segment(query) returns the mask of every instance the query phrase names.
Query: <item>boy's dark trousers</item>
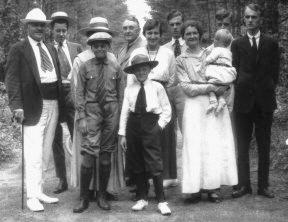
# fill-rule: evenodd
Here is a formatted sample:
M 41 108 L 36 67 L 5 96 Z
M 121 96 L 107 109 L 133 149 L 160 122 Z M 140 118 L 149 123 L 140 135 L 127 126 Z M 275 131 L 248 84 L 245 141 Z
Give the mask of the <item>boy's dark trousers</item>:
M 129 166 L 131 171 L 135 174 L 136 179 L 136 183 L 139 194 L 139 199 L 147 199 L 147 178 L 152 176 L 154 184 L 156 196 L 159 202 L 164 202 L 163 181 L 163 175 L 162 177 L 163 167 L 162 160 L 161 155 L 162 155 L 160 142 L 161 128 L 158 124 L 159 115 L 147 112 L 139 114 L 134 113 L 130 112 L 129 116 L 126 129 L 127 151 L 127 166 Z

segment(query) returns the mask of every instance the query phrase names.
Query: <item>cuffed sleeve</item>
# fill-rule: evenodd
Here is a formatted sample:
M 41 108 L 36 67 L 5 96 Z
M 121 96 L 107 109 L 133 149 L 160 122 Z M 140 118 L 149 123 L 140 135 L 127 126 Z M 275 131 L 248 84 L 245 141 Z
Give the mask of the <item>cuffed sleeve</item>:
M 162 111 L 159 117 L 158 124 L 162 129 L 168 124 L 171 119 L 171 108 L 169 100 L 164 88 L 161 84 L 160 87 L 158 94 L 159 98 L 159 100 Z

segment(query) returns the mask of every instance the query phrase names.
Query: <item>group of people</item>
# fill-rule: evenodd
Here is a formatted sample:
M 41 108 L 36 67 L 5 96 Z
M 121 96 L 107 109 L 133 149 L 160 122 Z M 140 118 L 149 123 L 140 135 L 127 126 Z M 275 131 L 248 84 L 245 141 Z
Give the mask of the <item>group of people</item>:
M 182 162 L 182 191 L 187 202 L 199 202 L 203 193 L 207 193 L 210 202 L 221 202 L 220 187 L 224 185 L 233 186 L 232 196 L 236 198 L 252 192 L 249 171 L 249 147 L 252 136 L 255 135 L 259 153 L 258 176 L 258 194 L 270 198 L 275 197 L 268 184 L 271 128 L 273 113 L 276 107 L 275 90 L 278 81 L 279 69 L 279 53 L 278 44 L 260 31 L 261 9 L 258 4 L 249 4 L 244 7 L 244 21 L 247 32 L 244 36 L 234 40 L 231 34 L 232 20 L 231 14 L 223 9 L 216 13 L 217 28 L 213 44 L 206 48 L 201 47 L 203 29 L 196 20 L 184 20 L 182 13 L 174 9 L 167 15 L 167 23 L 173 39 L 164 45 L 160 45 L 163 28 L 161 22 L 154 19 L 147 19 L 142 31 L 145 40 L 140 35 L 139 21 L 133 16 L 128 16 L 123 23 L 122 30 L 126 42 L 115 55 L 111 49 L 111 43 L 116 31 L 110 30 L 107 19 L 100 17 L 91 18 L 89 26 L 78 31 L 87 37 L 88 49 L 82 52 L 81 45 L 66 40 L 67 32 L 71 20 L 65 12 L 56 12 L 51 15 L 51 20 L 47 20 L 45 14 L 38 8 L 32 9 L 22 21 L 27 29 L 28 37 L 11 48 L 7 61 L 5 80 L 11 109 L 16 120 L 23 125 L 24 149 L 27 195 L 27 207 L 33 211 L 44 211 L 43 203 L 57 203 L 58 199 L 45 195 L 42 186 L 49 161 L 50 151 L 53 150 L 56 173 L 60 183 L 53 193 L 58 194 L 68 189 L 61 123 L 67 122 L 70 135 L 73 139 L 72 184 L 80 186 L 80 203 L 73 209 L 73 213 L 81 213 L 87 209 L 92 198 L 96 197 L 98 206 L 104 210 L 110 210 L 111 206 L 108 200 L 115 198 L 115 193 L 126 184 L 134 187 L 136 201 L 131 210 L 138 211 L 143 210 L 148 204 L 149 180 L 153 182 L 158 209 L 162 215 L 170 215 L 171 211 L 165 199 L 164 188 L 178 186 L 176 152 L 178 126 L 183 137 Z M 54 39 L 51 45 L 43 42 L 44 29 L 49 22 Z

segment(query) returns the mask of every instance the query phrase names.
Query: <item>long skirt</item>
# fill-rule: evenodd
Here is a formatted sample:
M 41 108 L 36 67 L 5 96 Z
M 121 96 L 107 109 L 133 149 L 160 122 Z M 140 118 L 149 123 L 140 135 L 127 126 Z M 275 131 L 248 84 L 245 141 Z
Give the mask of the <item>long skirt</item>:
M 227 107 L 216 117 L 214 113 L 206 114 L 207 108 L 209 104 L 209 97 L 205 95 L 187 98 L 186 97 L 183 118 L 183 142 L 182 165 L 183 174 L 182 193 L 196 193 L 203 189 L 210 190 L 220 188 L 221 185 L 236 185 L 238 181 L 234 141 L 229 112 Z

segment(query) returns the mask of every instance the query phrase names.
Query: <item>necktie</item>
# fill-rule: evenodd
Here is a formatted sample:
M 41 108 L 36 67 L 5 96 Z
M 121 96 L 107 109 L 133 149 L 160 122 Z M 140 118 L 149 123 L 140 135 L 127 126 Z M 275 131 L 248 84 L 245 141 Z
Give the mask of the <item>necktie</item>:
M 53 70 L 53 66 L 45 50 L 41 47 L 41 43 L 37 43 L 37 45 L 39 48 L 40 55 L 41 59 L 41 68 L 44 72 L 45 71 L 47 70 L 51 72 Z
M 59 43 L 58 50 L 58 59 L 59 57 L 60 68 L 61 76 L 65 79 L 67 78 L 70 72 L 71 68 L 67 57 L 63 49 L 63 47 L 62 42 L 60 45 Z
M 178 39 L 176 39 L 174 45 L 174 54 L 175 58 L 181 54 L 181 48 L 180 43 Z
M 147 104 L 146 103 L 146 96 L 144 86 L 144 84 L 145 83 L 141 82 L 141 87 L 138 93 L 136 102 L 135 107 L 135 113 L 144 113 L 146 112 L 146 108 Z
M 252 49 L 257 52 L 257 46 L 256 39 L 253 35 L 252 40 Z
M 106 97 L 107 92 L 106 90 L 105 83 L 104 68 L 104 64 L 103 62 L 99 64 L 98 78 L 97 85 L 97 90 L 98 90 L 96 95 L 97 99 L 97 102 L 102 106 L 104 105 Z

